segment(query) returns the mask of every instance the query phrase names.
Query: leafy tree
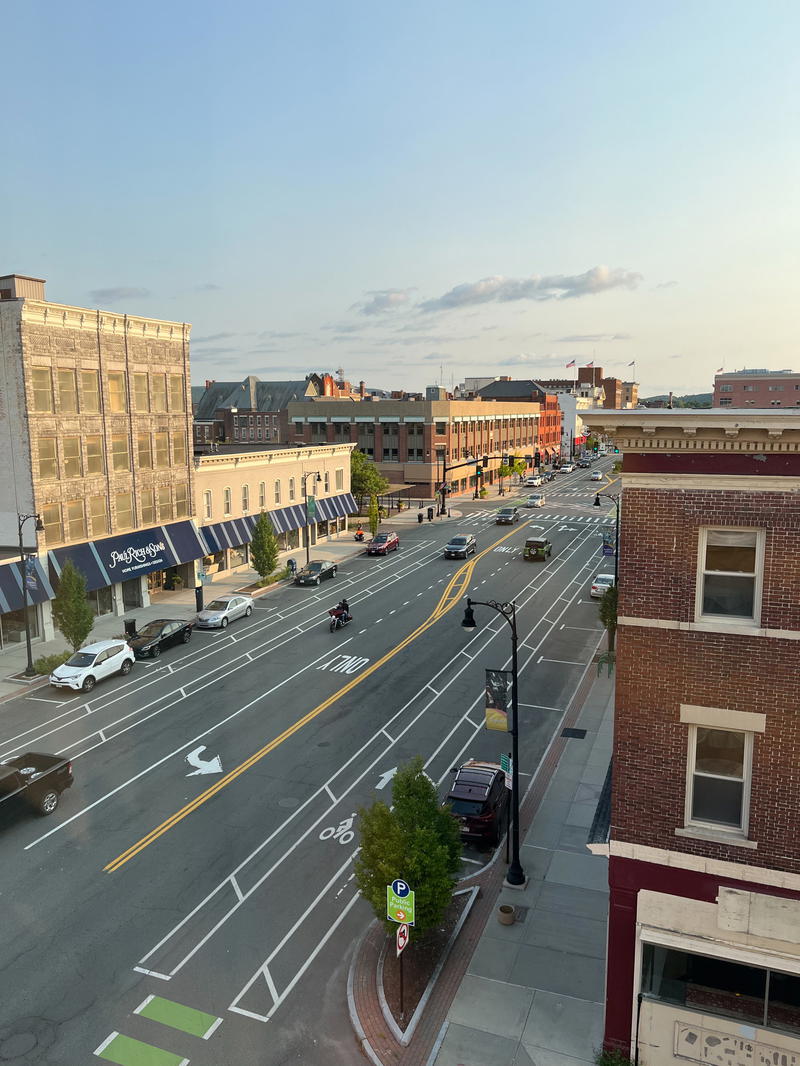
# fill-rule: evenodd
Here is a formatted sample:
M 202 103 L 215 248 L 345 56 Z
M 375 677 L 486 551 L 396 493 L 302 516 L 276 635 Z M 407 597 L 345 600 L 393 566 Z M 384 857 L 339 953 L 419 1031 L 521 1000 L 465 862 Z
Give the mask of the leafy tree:
M 500 491 L 502 494 L 503 486 L 503 479 L 512 475 L 513 471 L 512 466 L 507 463 L 501 463 L 497 471 Z
M 269 577 L 275 569 L 278 561 L 279 545 L 271 522 L 267 514 L 262 511 L 254 527 L 250 550 L 250 557 L 253 567 L 262 579 Z
M 618 587 L 614 584 L 606 590 L 599 603 L 599 613 L 600 621 L 607 631 L 608 641 L 608 651 L 612 654 L 615 650 L 615 638 L 617 626 L 618 592 Z
M 377 532 L 380 522 L 380 512 L 379 510 L 377 496 L 373 495 L 370 498 L 368 514 L 368 521 L 371 534 L 374 537 Z
M 79 649 L 93 628 L 95 617 L 87 598 L 86 577 L 68 560 L 61 571 L 57 593 L 52 603 L 52 613 L 54 622 L 75 652 Z
M 389 481 L 382 476 L 373 461 L 364 454 L 356 449 L 351 454 L 351 491 L 355 498 L 360 512 L 365 498 L 385 494 L 389 488 Z
M 391 809 L 380 800 L 361 812 L 361 849 L 355 863 L 356 880 L 360 890 L 388 931 L 394 931 L 395 924 L 386 920 L 386 888 L 396 877 L 405 880 L 415 892 L 415 930 L 423 933 L 437 926 L 451 900 L 461 857 L 461 844 L 457 822 L 448 811 L 439 805 L 436 789 L 424 773 L 422 758 L 418 756 L 399 769 L 393 780 L 393 805 Z
M 523 474 L 526 469 L 526 464 L 524 459 L 515 455 L 511 461 L 512 469 L 513 473 L 519 475 Z

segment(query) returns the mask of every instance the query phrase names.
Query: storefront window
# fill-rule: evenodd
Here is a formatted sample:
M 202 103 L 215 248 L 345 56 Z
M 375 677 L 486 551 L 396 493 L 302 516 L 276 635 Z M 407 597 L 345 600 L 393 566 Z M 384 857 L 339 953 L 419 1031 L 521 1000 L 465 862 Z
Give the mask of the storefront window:
M 116 494 L 115 499 L 116 525 L 119 531 L 131 529 L 134 525 L 132 495 L 130 492 Z
M 107 376 L 109 395 L 109 408 L 112 413 L 123 413 L 127 411 L 127 406 L 125 384 L 125 376 L 124 372 L 109 372 Z
M 243 545 L 241 546 L 235 546 L 229 550 L 229 566 L 232 568 L 237 566 L 244 565 L 247 561 L 247 546 Z
M 78 410 L 78 404 L 76 374 L 74 370 L 58 370 L 58 381 L 59 403 L 60 412 L 64 414 L 75 414 Z
M 86 470 L 87 474 L 103 474 L 105 470 L 103 448 L 103 441 L 101 435 L 90 435 L 85 437 L 86 449 Z
M 33 390 L 33 405 L 34 411 L 48 413 L 53 411 L 52 385 L 51 372 L 50 368 L 40 367 L 31 370 Z
M 25 615 L 21 608 L 0 615 L 0 647 L 25 641 Z M 33 606 L 28 606 L 28 620 L 30 633 L 32 638 L 39 636 L 39 628 L 38 609 Z
M 137 412 L 148 412 L 150 408 L 149 402 L 148 373 L 136 373 L 133 375 L 134 391 L 134 401 Z
M 224 551 L 219 551 L 203 558 L 203 567 L 207 574 L 217 573 L 224 565 Z
M 140 495 L 141 515 L 141 521 L 143 526 L 149 526 L 154 525 L 156 520 L 155 511 L 154 491 L 150 488 L 142 491 Z
M 68 539 L 73 540 L 85 540 L 87 536 L 84 508 L 84 504 L 82 499 L 67 501 L 66 506 L 66 513 L 68 533 Z
M 104 587 L 92 591 L 88 593 L 87 598 L 93 613 L 97 616 L 113 613 L 113 593 L 111 587 Z

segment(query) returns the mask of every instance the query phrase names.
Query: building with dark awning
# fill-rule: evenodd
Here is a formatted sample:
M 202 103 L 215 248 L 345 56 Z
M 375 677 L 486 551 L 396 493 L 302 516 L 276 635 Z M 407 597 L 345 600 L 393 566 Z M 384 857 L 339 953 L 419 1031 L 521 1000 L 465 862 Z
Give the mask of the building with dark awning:
M 19 560 L 0 564 L 0 614 L 23 609 L 23 595 Z M 27 599 L 29 604 L 36 604 L 44 602 L 52 598 L 54 594 L 51 583 L 38 558 L 29 558 L 28 563 L 27 588 Z

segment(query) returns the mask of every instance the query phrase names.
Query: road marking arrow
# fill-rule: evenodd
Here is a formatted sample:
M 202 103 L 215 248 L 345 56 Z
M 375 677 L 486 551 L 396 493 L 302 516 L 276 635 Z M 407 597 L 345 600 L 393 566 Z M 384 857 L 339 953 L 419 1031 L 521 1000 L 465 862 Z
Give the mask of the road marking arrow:
M 221 761 L 219 756 L 215 756 L 208 760 L 204 760 L 200 757 L 206 749 L 206 745 L 201 745 L 186 755 L 186 760 L 188 764 L 197 768 L 185 776 L 194 776 L 200 774 L 222 773 Z
M 382 774 L 377 785 L 375 786 L 377 790 L 381 790 L 385 788 L 388 783 L 392 780 L 397 771 L 397 767 L 395 767 L 387 771 Z

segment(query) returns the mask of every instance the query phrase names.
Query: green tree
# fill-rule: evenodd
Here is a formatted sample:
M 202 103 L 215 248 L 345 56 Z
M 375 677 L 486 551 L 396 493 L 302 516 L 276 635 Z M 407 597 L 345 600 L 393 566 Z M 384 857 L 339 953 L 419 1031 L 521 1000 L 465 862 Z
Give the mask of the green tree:
M 425 774 L 421 757 L 417 757 L 398 770 L 393 780 L 393 805 L 390 810 L 381 800 L 360 811 L 361 849 L 355 863 L 355 873 L 358 887 L 388 931 L 394 930 L 395 924 L 386 920 L 386 888 L 396 877 L 405 880 L 415 892 L 415 930 L 423 933 L 437 926 L 451 900 L 461 857 L 460 835 L 457 822 L 448 811 L 440 806 L 435 788 Z
M 262 511 L 257 520 L 253 532 L 250 549 L 250 558 L 253 567 L 262 579 L 269 577 L 276 568 L 279 551 L 279 545 L 271 522 L 267 514 Z
M 79 649 L 93 628 L 95 617 L 87 598 L 86 577 L 68 560 L 62 568 L 57 594 L 52 602 L 52 613 L 54 622 L 75 652 Z
M 371 534 L 374 537 L 377 532 L 380 522 L 380 514 L 377 497 L 376 495 L 371 495 L 370 498 L 368 513 L 368 521 Z
M 384 494 L 388 491 L 389 483 L 387 479 L 382 476 L 373 461 L 364 454 L 356 449 L 351 454 L 351 491 L 356 500 L 360 512 L 365 498 Z
M 618 587 L 614 584 L 606 590 L 599 603 L 599 613 L 600 621 L 607 631 L 608 643 L 608 651 L 613 654 L 615 650 L 615 638 L 617 626 L 618 592 Z
M 513 473 L 519 475 L 523 474 L 526 469 L 526 463 L 524 459 L 515 455 L 511 461 L 512 469 Z
M 503 489 L 503 479 L 511 476 L 513 472 L 512 466 L 507 463 L 501 463 L 497 471 L 499 482 L 499 487 L 501 494 Z

